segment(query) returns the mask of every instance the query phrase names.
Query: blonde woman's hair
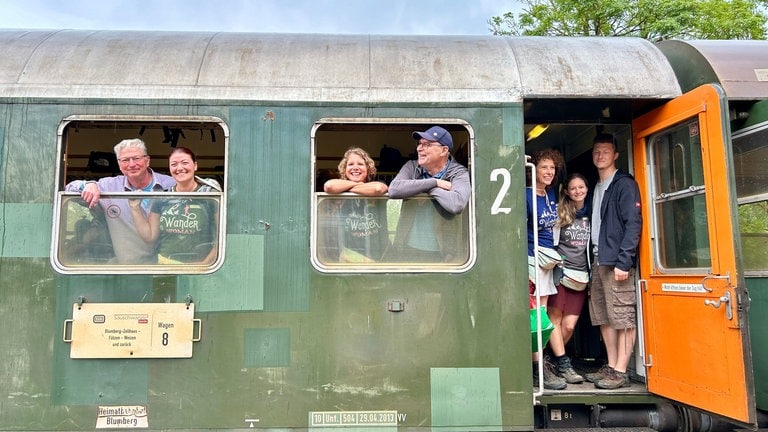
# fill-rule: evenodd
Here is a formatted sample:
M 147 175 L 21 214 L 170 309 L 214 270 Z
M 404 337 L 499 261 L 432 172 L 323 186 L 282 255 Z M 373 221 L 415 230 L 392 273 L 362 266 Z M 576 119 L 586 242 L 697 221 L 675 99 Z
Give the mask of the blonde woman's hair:
M 564 227 L 572 224 L 575 219 L 577 210 L 575 203 L 567 194 L 568 187 L 571 181 L 575 179 L 581 179 L 588 188 L 589 184 L 585 176 L 578 173 L 571 173 L 565 182 L 563 193 L 562 193 L 557 207 L 558 219 L 557 226 Z
M 377 173 L 374 160 L 371 157 L 366 151 L 358 147 L 351 147 L 344 153 L 343 157 L 338 166 L 339 177 L 343 180 L 347 180 L 345 172 L 346 172 L 346 165 L 350 155 L 355 154 L 363 158 L 367 169 L 366 182 L 372 181 Z

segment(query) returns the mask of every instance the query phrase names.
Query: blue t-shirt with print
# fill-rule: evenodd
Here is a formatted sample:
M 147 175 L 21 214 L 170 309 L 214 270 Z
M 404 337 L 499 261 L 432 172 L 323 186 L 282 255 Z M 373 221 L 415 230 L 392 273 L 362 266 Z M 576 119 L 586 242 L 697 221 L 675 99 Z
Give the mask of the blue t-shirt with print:
M 536 218 L 538 233 L 538 243 L 540 247 L 554 248 L 554 241 L 553 228 L 557 221 L 557 204 L 554 190 L 547 190 L 545 196 L 541 196 L 534 194 L 532 188 L 526 188 L 526 208 L 528 243 L 528 256 L 534 256 L 533 250 L 534 244 L 533 223 L 534 219 L 533 214 L 533 196 L 538 200 L 536 201 L 538 217 Z

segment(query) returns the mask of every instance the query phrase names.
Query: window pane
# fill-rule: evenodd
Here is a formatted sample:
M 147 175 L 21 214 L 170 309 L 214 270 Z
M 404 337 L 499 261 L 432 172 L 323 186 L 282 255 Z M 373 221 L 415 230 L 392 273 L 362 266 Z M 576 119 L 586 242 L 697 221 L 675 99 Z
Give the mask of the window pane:
M 710 266 L 709 243 L 704 181 L 701 154 L 701 147 L 698 122 L 694 120 L 673 127 L 651 138 L 655 173 L 653 186 L 654 190 L 656 237 L 655 247 L 658 263 L 661 268 L 701 268 Z
M 765 168 L 768 164 L 768 125 L 763 125 L 746 134 L 733 138 L 736 189 L 739 200 L 739 221 L 743 261 L 745 270 L 750 271 L 768 271 L 768 172 Z
M 469 260 L 468 243 L 468 210 L 458 215 L 448 214 L 427 195 L 404 200 L 391 200 L 386 197 L 364 198 L 352 195 L 318 196 L 317 257 L 321 264 L 329 267 L 348 265 L 377 267 L 410 265 L 423 266 L 460 266 Z
M 389 248 L 389 235 L 387 219 L 387 200 L 378 198 L 368 198 L 335 196 L 320 198 L 318 205 L 318 256 L 321 262 L 328 264 L 349 263 L 367 263 L 380 262 Z
M 219 197 L 212 194 L 181 194 L 168 192 L 167 196 L 132 193 L 130 200 L 124 193 L 119 196 L 104 193 L 95 208 L 89 209 L 77 194 L 63 195 L 58 244 L 58 262 L 65 267 L 76 268 L 85 266 L 104 269 L 110 267 L 128 268 L 138 266 L 145 269 L 147 265 L 167 266 L 212 265 L 218 256 L 218 215 Z
M 468 261 L 468 225 L 467 210 L 455 216 L 447 212 L 435 201 L 428 196 L 402 200 L 395 231 L 389 261 L 396 262 L 462 264 Z
M 768 194 L 768 172 L 765 168 L 768 164 L 768 124 L 761 130 L 757 130 L 751 133 L 745 134 L 733 139 L 734 167 L 735 173 L 737 194 L 740 199 L 767 194 Z
M 741 242 L 744 267 L 745 271 L 755 271 L 768 270 L 768 201 L 760 201 L 739 206 L 739 220 L 741 235 Z
M 662 266 L 666 268 L 702 268 L 711 266 L 707 226 L 707 214 L 705 208 L 705 198 L 703 194 L 662 202 L 657 205 L 658 222 L 660 226 L 659 234 L 660 250 L 659 258 Z
M 114 261 L 115 257 L 110 235 L 107 228 L 105 216 L 100 206 L 90 210 L 78 196 L 69 196 L 62 199 L 61 218 L 58 243 L 58 261 L 66 266 L 76 266 L 102 264 Z

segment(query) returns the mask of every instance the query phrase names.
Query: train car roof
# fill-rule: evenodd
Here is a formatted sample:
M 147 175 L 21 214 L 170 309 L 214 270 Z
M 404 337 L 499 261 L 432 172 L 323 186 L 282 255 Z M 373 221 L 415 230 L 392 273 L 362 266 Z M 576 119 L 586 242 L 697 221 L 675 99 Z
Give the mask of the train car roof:
M 719 83 L 723 88 L 731 101 L 747 100 L 758 100 L 768 98 L 768 40 L 711 40 L 691 41 L 669 40 L 657 43 L 659 48 L 668 58 L 677 75 L 683 91 L 687 91 L 706 83 Z
M 0 97 L 86 98 L 195 99 L 377 103 L 389 102 L 415 102 L 494 103 L 517 102 L 529 98 L 639 98 L 656 99 L 671 98 L 681 93 L 676 77 L 662 53 L 647 40 L 631 38 L 566 38 L 478 36 L 408 36 L 109 31 L 59 30 L 0 30 Z

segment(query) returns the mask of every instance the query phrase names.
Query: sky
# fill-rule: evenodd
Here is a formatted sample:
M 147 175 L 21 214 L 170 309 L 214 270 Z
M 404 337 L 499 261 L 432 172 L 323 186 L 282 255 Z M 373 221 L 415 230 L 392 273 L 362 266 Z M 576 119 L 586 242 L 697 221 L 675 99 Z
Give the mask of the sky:
M 72 1 L 50 0 L 0 0 L 0 28 L 115 30 L 143 30 L 294 33 L 369 34 L 406 35 L 490 35 L 487 19 L 507 12 L 519 12 L 522 5 L 521 0 L 76 0 Z

